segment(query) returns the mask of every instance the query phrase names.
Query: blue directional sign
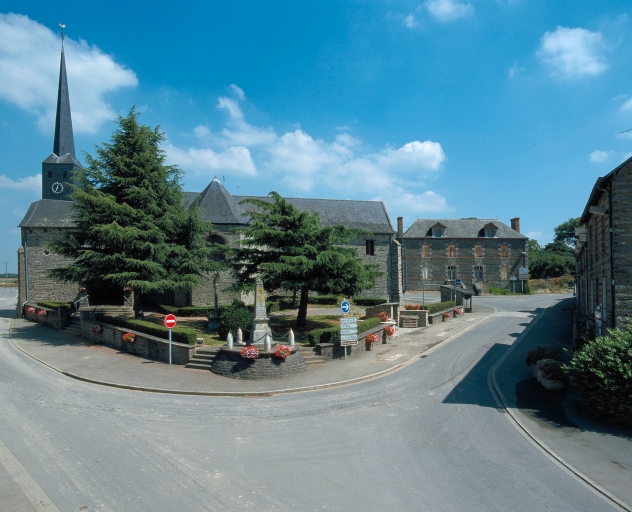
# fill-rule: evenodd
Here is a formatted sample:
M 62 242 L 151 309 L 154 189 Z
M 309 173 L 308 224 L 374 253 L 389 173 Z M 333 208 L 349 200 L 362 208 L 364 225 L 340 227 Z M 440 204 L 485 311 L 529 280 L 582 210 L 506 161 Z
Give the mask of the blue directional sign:
M 350 305 L 349 301 L 345 300 L 343 300 L 341 304 L 341 309 L 344 314 L 345 314 L 349 313 L 350 309 Z

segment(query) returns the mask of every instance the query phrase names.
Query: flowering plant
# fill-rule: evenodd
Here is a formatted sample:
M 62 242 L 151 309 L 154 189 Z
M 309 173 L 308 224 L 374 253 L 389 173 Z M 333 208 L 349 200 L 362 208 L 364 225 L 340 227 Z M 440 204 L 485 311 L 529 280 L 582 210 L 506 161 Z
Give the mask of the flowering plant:
M 259 354 L 259 352 L 257 348 L 253 346 L 247 346 L 241 349 L 241 357 L 247 359 L 254 359 L 258 358 Z
M 132 333 L 128 332 L 129 333 L 125 333 L 122 337 L 122 340 L 126 342 L 133 343 L 135 342 L 136 335 Z
M 407 310 L 419 310 L 421 309 L 421 305 L 417 304 L 405 304 L 404 307 Z
M 95 334 L 99 334 L 102 333 L 103 329 L 101 325 L 93 325 L 91 328 L 91 333 Z
M 34 307 L 29 307 L 27 310 L 28 313 L 30 314 L 34 314 L 36 312 L 36 308 Z
M 395 333 L 395 327 L 391 325 L 392 326 L 389 326 L 385 327 L 384 331 L 386 332 L 387 336 L 393 336 Z
M 284 345 L 280 345 L 275 348 L 273 356 L 276 357 L 280 359 L 284 359 L 290 356 L 291 354 L 291 347 Z
M 450 313 L 448 312 L 444 312 L 443 314 L 443 318 L 450 318 Z
M 565 378 L 565 373 L 560 362 L 550 358 L 548 358 L 539 360 L 536 364 L 541 373 L 541 377 L 545 379 L 563 381 Z
M 44 317 L 48 316 L 47 315 L 47 311 L 43 309 L 41 309 L 38 311 L 38 315 Z
M 454 312 L 459 315 L 463 314 L 463 309 L 459 307 L 458 307 L 454 309 Z
M 85 290 L 86 292 L 86 288 L 81 286 L 78 286 L 77 291 L 80 293 L 84 292 Z
M 382 311 L 383 312 L 378 313 L 377 317 L 383 322 L 388 320 L 388 315 L 387 313 Z
M 131 293 L 132 291 L 131 287 L 127 286 L 126 285 L 123 289 L 124 292 L 127 293 Z
M 379 337 L 378 334 L 374 333 L 370 333 L 372 334 L 368 334 L 365 339 L 366 343 L 376 343 L 379 341 Z

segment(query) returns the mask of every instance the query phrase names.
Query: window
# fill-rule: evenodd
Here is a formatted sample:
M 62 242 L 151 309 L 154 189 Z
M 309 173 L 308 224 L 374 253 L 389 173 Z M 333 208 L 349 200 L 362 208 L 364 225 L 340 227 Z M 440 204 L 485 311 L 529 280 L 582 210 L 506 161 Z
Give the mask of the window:
M 371 255 L 372 257 L 375 253 L 374 252 L 374 240 L 366 240 L 366 255 Z
M 482 258 L 482 246 L 480 245 L 476 245 L 475 248 L 474 253 L 474 257 L 478 258 Z
M 485 231 L 485 237 L 489 237 L 491 238 L 495 237 L 495 229 L 491 228 L 486 228 Z
M 474 277 L 476 281 L 483 281 L 483 267 L 481 266 L 475 266 L 474 269 Z
M 52 178 L 52 171 L 48 171 L 47 176 L 48 174 L 48 178 Z
M 448 266 L 447 269 L 447 279 L 452 281 L 456 279 L 456 266 Z
M 420 276 L 422 280 L 426 280 L 429 279 L 429 267 L 426 265 L 425 265 L 421 267 L 421 271 Z
M 443 230 L 440 228 L 433 228 L 433 237 L 443 237 Z
M 429 245 L 422 245 L 420 250 L 422 259 L 423 258 L 429 258 L 430 256 L 430 252 Z
M 67 178 L 68 177 L 68 173 L 69 172 L 65 171 L 63 173 L 63 178 Z
M 501 267 L 501 279 L 505 280 L 509 279 L 509 270 L 508 266 L 505 265 Z
M 509 256 L 508 245 L 506 244 L 502 244 L 500 247 L 500 257 L 505 258 Z
M 448 257 L 452 257 L 452 258 L 456 257 L 456 246 L 454 245 L 449 245 L 448 248 Z
M 226 258 L 225 252 L 218 246 L 223 246 L 227 245 L 226 241 L 223 237 L 219 235 L 213 234 L 208 237 L 207 241 L 215 247 L 211 247 L 212 252 L 209 256 L 209 261 L 224 261 Z

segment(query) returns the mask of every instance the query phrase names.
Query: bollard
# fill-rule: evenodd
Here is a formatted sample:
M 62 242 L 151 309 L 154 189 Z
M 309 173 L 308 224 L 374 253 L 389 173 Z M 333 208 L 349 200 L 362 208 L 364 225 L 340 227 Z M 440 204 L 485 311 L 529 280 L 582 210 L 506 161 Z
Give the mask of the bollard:
M 237 332 L 237 343 L 238 345 L 242 345 L 243 343 L 243 336 L 242 331 L 240 327 L 238 327 Z
M 268 352 L 271 348 L 271 339 L 269 334 L 266 334 L 265 339 L 265 348 Z
M 290 346 L 294 346 L 295 344 L 294 334 L 291 328 L 288 333 L 288 338 L 289 344 Z
M 229 348 L 233 348 L 233 338 L 232 333 L 229 332 L 227 335 L 227 340 L 226 340 L 228 349 Z

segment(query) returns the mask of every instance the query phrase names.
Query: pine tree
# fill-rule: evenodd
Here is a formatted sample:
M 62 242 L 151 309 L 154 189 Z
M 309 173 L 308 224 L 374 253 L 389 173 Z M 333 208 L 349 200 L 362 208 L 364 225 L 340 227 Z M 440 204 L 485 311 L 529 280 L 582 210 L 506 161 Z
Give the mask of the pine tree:
M 87 167 L 75 173 L 76 184 L 72 193 L 75 229 L 62 241 L 47 244 L 52 251 L 76 260 L 71 265 L 51 271 L 51 276 L 61 281 L 86 283 L 88 289 L 96 292 L 109 288 L 123 296 L 123 287 L 129 287 L 134 293 L 134 310 L 138 318 L 142 316 L 141 295 L 150 292 L 192 288 L 212 266 L 206 260 L 210 253 L 201 236 L 211 228 L 200 222 L 197 208 L 188 209 L 183 206 L 183 194 L 179 182 L 182 172 L 177 167 L 164 165 L 165 156 L 158 146 L 165 139 L 158 127 L 154 129 L 138 123 L 138 113 L 132 108 L 127 117 L 119 117 L 111 141 L 96 148 L 96 157 L 86 154 Z
M 239 288 L 249 288 L 257 277 L 261 278 L 267 291 L 280 289 L 297 292 L 300 298 L 296 327 L 305 327 L 309 292 L 353 295 L 373 286 L 378 275 L 377 266 L 364 264 L 355 247 L 344 245 L 367 232 L 356 229 L 349 229 L 341 225 L 321 228 L 318 214 L 302 212 L 275 192 L 270 192 L 273 202 L 250 197 L 241 202 L 253 204 L 257 209 L 249 212 L 251 219 L 249 226 L 239 231 L 244 237 L 240 247 L 230 250 L 230 260 Z

